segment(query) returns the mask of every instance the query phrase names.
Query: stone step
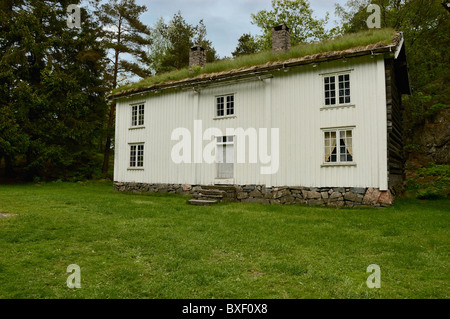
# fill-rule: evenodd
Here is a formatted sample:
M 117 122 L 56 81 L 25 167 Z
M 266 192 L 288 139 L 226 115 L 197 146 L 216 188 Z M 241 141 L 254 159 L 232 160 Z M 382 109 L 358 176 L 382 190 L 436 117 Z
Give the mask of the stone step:
M 192 199 L 187 202 L 191 205 L 200 206 L 210 206 L 210 205 L 218 203 L 218 201 L 216 200 L 210 200 Z
M 218 199 L 222 199 L 224 196 L 221 194 L 216 195 L 200 193 L 195 194 L 191 195 L 195 198 L 199 198 L 200 197 L 205 198 Z
M 217 185 L 206 185 L 208 186 L 203 186 L 200 188 L 205 189 L 211 190 L 212 189 L 217 190 L 230 191 L 234 191 L 235 193 L 236 189 L 235 186 L 231 186 Z
M 207 195 L 222 195 L 226 193 L 226 192 L 222 190 L 212 189 L 203 189 L 203 188 L 199 190 L 198 193 L 201 193 Z

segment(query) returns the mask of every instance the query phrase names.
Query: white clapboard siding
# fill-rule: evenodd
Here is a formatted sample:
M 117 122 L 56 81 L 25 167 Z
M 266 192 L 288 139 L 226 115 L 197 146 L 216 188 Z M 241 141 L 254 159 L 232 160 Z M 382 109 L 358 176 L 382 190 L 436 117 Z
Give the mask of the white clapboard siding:
M 195 91 L 191 89 L 164 90 L 160 93 L 147 93 L 118 100 L 116 118 L 115 161 L 114 181 L 129 182 L 214 185 L 217 171 L 216 164 L 175 164 L 171 159 L 171 149 L 178 141 L 171 141 L 171 132 L 178 127 L 187 128 L 194 136 L 194 120 L 202 120 L 203 132 L 209 127 L 217 127 L 225 134 L 227 128 L 278 128 L 280 133 L 279 171 L 272 175 L 260 175 L 261 164 L 234 164 L 234 184 L 254 184 L 272 186 L 343 187 L 370 187 L 387 188 L 386 124 L 386 106 L 384 62 L 383 56 L 348 59 L 345 64 L 341 61 L 321 63 L 315 67 L 307 65 L 283 71 L 273 72 L 273 78 L 258 79 L 208 87 Z M 343 166 L 323 167 L 324 149 L 322 128 L 353 127 L 353 150 L 355 166 Z M 351 100 L 353 107 L 323 108 L 323 74 L 350 70 Z M 235 94 L 235 118 L 215 119 L 215 96 Z M 144 170 L 129 170 L 129 143 L 145 143 Z M 131 117 L 131 104 L 145 102 L 145 129 L 130 129 Z M 236 157 L 238 147 L 235 140 L 234 152 Z M 194 145 L 192 145 L 192 159 L 194 159 Z M 203 147 L 210 143 L 204 140 Z

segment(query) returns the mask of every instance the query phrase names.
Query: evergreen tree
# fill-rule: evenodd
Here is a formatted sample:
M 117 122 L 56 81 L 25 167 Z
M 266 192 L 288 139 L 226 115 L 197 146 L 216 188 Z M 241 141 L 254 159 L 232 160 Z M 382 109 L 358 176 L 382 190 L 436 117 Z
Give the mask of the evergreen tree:
M 102 39 L 104 46 L 111 52 L 113 56 L 108 67 L 108 72 L 110 84 L 110 89 L 113 90 L 118 86 L 120 78 L 129 78 L 135 76 L 143 78 L 147 77 L 151 75 L 150 64 L 151 61 L 145 49 L 150 43 L 150 28 L 141 22 L 140 17 L 148 8 L 144 5 L 137 5 L 135 0 L 110 0 L 104 4 L 98 3 L 96 13 L 101 24 L 102 24 L 104 33 Z M 109 159 L 111 151 L 114 128 L 115 107 L 115 103 L 111 103 L 109 109 L 102 172 L 107 175 L 109 164 Z
M 4 157 L 7 172 L 11 173 L 14 167 L 23 166 L 30 177 L 54 178 L 91 177 L 96 166 L 95 157 L 95 145 L 101 120 L 104 115 L 106 89 L 102 83 L 105 53 L 97 39 L 100 30 L 95 21 L 87 18 L 87 10 L 81 9 L 82 21 L 81 29 L 70 29 L 67 25 L 67 5 L 80 3 L 76 1 L 7 0 L 1 2 L 0 25 L 0 45 L 1 49 L 0 64 L 0 158 Z

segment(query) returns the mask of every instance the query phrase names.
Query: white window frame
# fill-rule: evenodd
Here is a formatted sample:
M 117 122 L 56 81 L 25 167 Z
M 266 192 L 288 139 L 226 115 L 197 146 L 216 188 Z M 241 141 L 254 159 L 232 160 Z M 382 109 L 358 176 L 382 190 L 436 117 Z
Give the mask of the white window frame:
M 355 137 L 355 126 L 351 127 L 344 127 L 328 128 L 324 128 L 321 130 L 322 136 L 322 166 L 356 166 L 354 141 Z M 346 132 L 351 130 L 351 148 L 352 150 L 351 155 L 353 161 L 341 160 L 341 155 L 346 155 L 341 153 L 341 147 L 345 147 L 347 151 L 349 149 L 345 145 L 341 145 L 341 132 Z M 328 163 L 326 160 L 326 150 L 327 146 L 326 139 L 326 133 L 332 133 L 336 133 L 336 138 L 335 136 L 336 142 L 335 146 L 336 152 L 336 161 L 334 162 L 329 161 Z M 331 149 L 330 156 L 331 158 L 334 149 Z
M 321 74 L 322 78 L 321 86 L 322 96 L 323 109 L 330 108 L 346 106 L 354 106 L 352 95 L 352 70 L 344 70 L 346 71 L 335 72 L 331 73 Z M 326 97 L 327 89 L 327 85 L 332 85 L 330 80 L 327 84 L 326 81 L 327 77 L 328 79 L 334 78 L 334 94 L 335 103 L 333 104 L 326 104 L 328 99 L 334 98 L 330 96 Z M 341 83 L 339 77 L 344 75 L 344 81 L 343 83 L 344 87 L 340 88 Z M 340 94 L 343 89 L 344 97 L 343 95 L 344 101 L 342 104 L 340 101 L 341 96 Z M 345 102 L 345 97 L 349 97 L 349 102 Z M 348 76 L 348 81 L 345 81 L 345 76 Z M 348 86 L 346 89 L 345 84 L 348 82 Z M 331 88 L 329 88 L 328 92 L 332 92 Z M 346 94 L 348 89 L 348 95 Z
M 145 143 L 129 143 L 129 147 L 128 168 L 130 170 L 142 170 L 144 169 L 145 157 Z M 141 157 L 141 161 L 140 162 L 139 157 Z M 133 150 L 134 152 L 134 157 L 133 154 Z M 141 152 L 141 154 L 138 153 Z
M 131 107 L 130 129 L 144 128 L 145 126 L 145 103 L 141 102 L 142 103 L 135 103 L 130 105 Z M 142 121 L 140 117 L 141 113 L 141 109 L 142 111 Z M 136 112 L 135 110 L 136 107 Z
M 236 117 L 236 97 L 235 93 L 231 93 L 227 94 L 224 94 L 215 96 L 214 101 L 215 106 L 214 111 L 214 119 L 217 119 L 232 118 Z M 220 115 L 218 111 L 219 111 L 219 104 L 218 99 L 221 99 L 219 98 L 223 98 L 223 115 Z M 228 103 L 232 102 L 232 112 L 230 115 L 229 112 Z M 232 101 L 228 101 L 229 98 L 232 98 Z

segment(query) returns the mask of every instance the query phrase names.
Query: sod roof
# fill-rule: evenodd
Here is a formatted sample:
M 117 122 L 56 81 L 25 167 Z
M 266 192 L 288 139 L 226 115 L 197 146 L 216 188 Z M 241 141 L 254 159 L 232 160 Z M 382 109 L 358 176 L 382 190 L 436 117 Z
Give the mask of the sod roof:
M 285 52 L 279 53 L 268 51 L 255 54 L 242 56 L 234 59 L 227 59 L 207 64 L 202 68 L 195 68 L 192 72 L 187 68 L 150 77 L 134 83 L 117 88 L 110 94 L 109 98 L 114 99 L 145 92 L 206 83 L 255 74 L 302 65 L 373 54 L 395 51 L 402 39 L 402 34 L 390 29 L 373 29 L 367 31 L 346 35 L 330 40 L 315 43 L 298 45 Z

